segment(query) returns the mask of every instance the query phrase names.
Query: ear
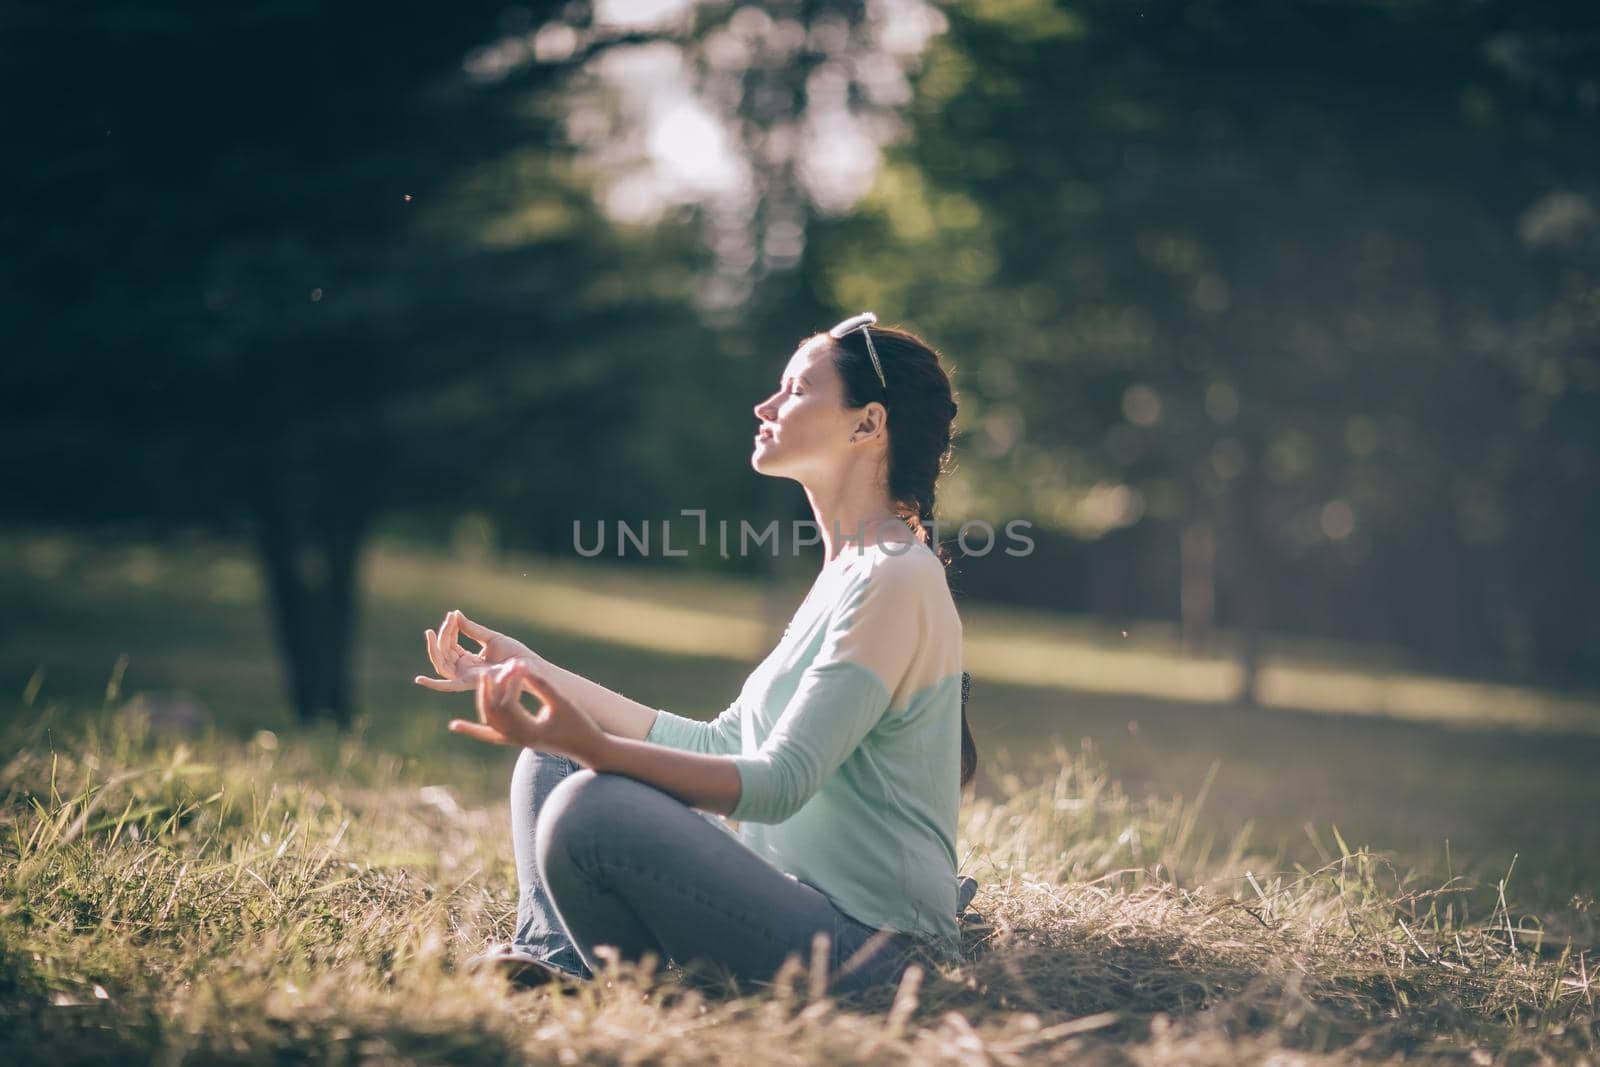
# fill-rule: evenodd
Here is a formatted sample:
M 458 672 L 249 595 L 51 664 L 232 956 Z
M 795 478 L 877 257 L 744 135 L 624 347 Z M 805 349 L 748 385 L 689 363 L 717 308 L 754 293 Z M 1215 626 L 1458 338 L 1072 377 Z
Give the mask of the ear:
M 852 436 L 858 439 L 874 435 L 887 424 L 887 411 L 882 403 L 874 401 L 866 405 L 853 428 Z

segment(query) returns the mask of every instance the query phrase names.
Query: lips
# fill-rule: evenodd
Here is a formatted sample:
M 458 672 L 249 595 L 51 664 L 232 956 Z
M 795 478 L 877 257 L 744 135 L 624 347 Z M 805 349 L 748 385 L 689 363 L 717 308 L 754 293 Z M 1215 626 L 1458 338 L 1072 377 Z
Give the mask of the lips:
M 758 440 L 772 440 L 774 436 L 771 426 L 761 426 L 754 437 Z

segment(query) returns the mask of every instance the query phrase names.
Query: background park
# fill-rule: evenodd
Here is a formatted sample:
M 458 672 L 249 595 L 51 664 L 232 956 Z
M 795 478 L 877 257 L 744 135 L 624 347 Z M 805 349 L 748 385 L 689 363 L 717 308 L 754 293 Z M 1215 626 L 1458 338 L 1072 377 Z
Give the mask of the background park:
M 1600 571 L 1600 27 L 1582 4 L 1368 0 L 1042 0 L 409 4 L 110 1 L 0 4 L 10 188 L 0 207 L 0 734 L 0 1044 L 9 1063 L 573 1062 L 1594 1063 L 1600 1054 Z M 515 888 L 504 795 L 514 754 L 445 733 L 471 699 L 423 691 L 424 631 L 455 607 L 647 705 L 708 718 L 725 708 L 805 593 L 822 551 L 720 551 L 715 531 L 809 518 L 800 489 L 749 469 L 753 415 L 799 340 L 865 308 L 929 337 L 950 365 L 960 406 L 955 461 L 939 488 L 982 765 L 963 814 L 962 869 L 982 882 L 965 963 L 875 997 L 826 998 L 802 966 L 769 989 L 702 989 L 673 972 L 621 968 L 575 995 L 511 991 L 458 965 L 512 928 Z M 954 536 L 965 522 L 1028 522 L 1025 555 Z M 652 531 L 651 551 L 579 552 L 617 522 Z

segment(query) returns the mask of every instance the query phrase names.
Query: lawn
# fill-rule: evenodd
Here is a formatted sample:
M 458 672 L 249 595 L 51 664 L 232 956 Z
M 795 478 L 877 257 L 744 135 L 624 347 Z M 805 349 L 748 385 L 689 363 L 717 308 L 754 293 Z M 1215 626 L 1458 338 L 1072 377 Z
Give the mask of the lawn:
M 512 756 L 442 732 L 466 700 L 417 691 L 422 629 L 454 606 L 520 636 L 552 659 L 653 705 L 704 715 L 722 709 L 804 590 L 803 572 L 769 586 L 606 569 L 587 561 L 467 560 L 386 547 L 369 558 L 361 656 L 364 717 L 352 735 L 297 728 L 284 707 L 253 570 L 229 545 L 114 546 L 36 533 L 4 539 L 0 586 L 6 605 L 0 669 L 9 720 L 0 788 L 0 1021 L 12 1062 L 983 1062 L 1190 1062 L 1420 1060 L 1484 1063 L 1593 1058 L 1599 1035 L 1594 986 L 1600 744 L 1585 697 L 1424 679 L 1366 651 L 1279 647 L 1269 709 L 1236 709 L 1214 692 L 1224 662 L 1186 659 L 1158 628 L 1106 632 L 1086 623 L 963 607 L 983 776 L 962 814 L 964 868 L 983 882 L 967 963 L 879 997 L 839 1003 L 816 995 L 802 966 L 769 989 L 690 986 L 677 975 L 621 969 L 575 996 L 508 992 L 455 970 L 462 957 L 510 930 L 515 890 L 503 793 Z

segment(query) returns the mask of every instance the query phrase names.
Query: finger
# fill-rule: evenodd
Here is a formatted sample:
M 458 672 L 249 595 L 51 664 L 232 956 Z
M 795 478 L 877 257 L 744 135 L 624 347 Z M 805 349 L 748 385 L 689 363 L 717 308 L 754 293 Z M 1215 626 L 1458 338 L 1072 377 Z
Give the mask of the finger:
M 482 661 L 481 653 L 486 646 L 485 642 L 479 641 L 470 634 L 466 635 L 481 646 L 477 651 L 468 649 L 460 640 L 462 634 L 465 617 L 458 611 L 453 611 L 448 615 L 449 641 L 446 650 L 459 672 L 461 660 L 468 657 L 476 661 Z
M 494 631 L 464 616 L 460 611 L 456 611 L 455 616 L 460 630 L 473 640 L 484 646 L 495 635 Z
M 435 678 L 419 675 L 414 680 L 415 684 L 439 692 L 460 692 L 468 688 L 469 683 L 464 682 L 457 679 L 445 678 Z
M 451 653 L 449 648 L 445 643 L 442 633 L 434 633 L 432 641 L 432 653 L 436 670 L 440 676 L 448 678 L 455 678 L 461 673 L 458 661 Z
M 456 654 L 460 650 L 458 624 L 457 622 L 458 612 L 452 610 L 446 614 L 440 630 L 440 636 L 441 644 L 453 661 Z
M 486 671 L 477 677 L 475 702 L 477 713 L 480 721 L 486 722 L 495 698 L 493 672 Z
M 491 743 L 509 745 L 514 743 L 499 731 L 487 725 L 461 720 L 452 720 L 449 724 L 449 729 L 453 732 L 459 733 L 478 740 Z
M 496 669 L 499 685 L 504 695 L 502 702 L 514 702 L 516 706 L 525 709 L 520 698 L 523 692 L 533 692 L 526 684 L 527 666 L 519 660 L 507 660 Z
M 448 677 L 453 674 L 446 663 L 438 642 L 438 636 L 434 630 L 428 629 L 425 633 L 429 658 L 437 672 L 442 676 Z
M 527 711 L 521 701 L 522 690 L 516 679 L 516 671 L 512 670 L 505 673 L 496 684 L 495 691 L 496 696 L 495 707 L 506 713 L 517 711 Z
M 511 710 L 510 705 L 515 699 L 516 691 L 502 681 L 503 671 L 489 670 L 480 675 L 478 681 L 478 712 L 480 720 L 486 723 L 501 721 Z

